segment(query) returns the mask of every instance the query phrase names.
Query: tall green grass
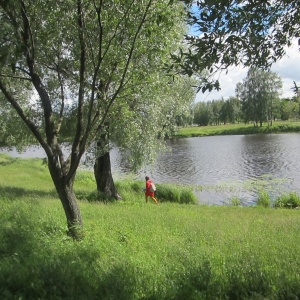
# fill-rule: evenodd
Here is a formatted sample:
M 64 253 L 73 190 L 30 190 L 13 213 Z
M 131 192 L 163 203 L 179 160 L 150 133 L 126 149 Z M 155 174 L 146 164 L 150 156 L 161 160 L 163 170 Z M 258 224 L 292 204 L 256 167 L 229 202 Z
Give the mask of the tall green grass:
M 84 221 L 85 239 L 76 243 L 66 235 L 66 225 L 64 212 L 49 180 L 47 169 L 38 161 L 25 162 L 20 160 L 4 164 L 0 158 L 0 189 L 6 191 L 4 196 L 0 193 L 0 299 L 170 299 L 298 299 L 300 295 L 300 246 L 299 241 L 300 211 L 288 209 L 267 209 L 258 207 L 183 205 L 175 202 L 161 201 L 159 206 L 150 203 L 146 204 L 141 189 L 143 182 L 127 183 L 119 183 L 119 188 L 124 194 L 124 200 L 113 202 L 91 201 L 88 197 L 95 187 L 93 177 L 87 172 L 79 173 L 74 187 L 81 197 L 79 203 Z M 4 177 L 14 170 L 18 170 L 24 174 L 13 181 Z M 38 169 L 41 173 L 36 176 Z
M 121 202 L 114 204 L 92 203 L 85 201 L 80 203 L 85 225 L 85 240 L 75 243 L 66 236 L 64 218 L 60 204 L 56 199 L 42 200 L 1 200 L 1 215 L 2 225 L 0 231 L 0 295 L 2 299 L 250 299 L 297 299 L 300 295 L 299 226 L 299 210 L 268 210 L 257 208 L 194 206 L 165 203 L 158 206 L 143 203 L 131 205 Z
M 257 205 L 259 206 L 266 207 L 266 208 L 271 206 L 271 202 L 269 194 L 265 191 L 263 190 L 261 191 L 260 191 L 257 201 Z
M 296 208 L 300 207 L 300 199 L 299 195 L 295 192 L 290 192 L 290 193 L 279 196 L 275 201 L 274 206 L 276 207 L 283 208 Z
M 193 192 L 193 188 L 188 186 L 178 185 L 161 184 L 157 184 L 157 191 L 155 192 L 155 196 L 158 202 L 172 202 L 182 204 L 195 204 L 199 201 Z M 116 181 L 116 187 L 118 192 L 121 196 L 123 201 L 138 202 L 145 198 L 144 194 L 145 182 L 137 180 L 136 181 L 128 180 Z M 115 202 L 119 200 L 114 199 L 110 198 L 104 194 L 94 190 L 89 193 L 84 192 L 82 193 L 78 192 L 77 194 L 80 199 L 84 199 L 93 202 Z M 88 178 L 92 175 L 88 175 L 87 174 Z

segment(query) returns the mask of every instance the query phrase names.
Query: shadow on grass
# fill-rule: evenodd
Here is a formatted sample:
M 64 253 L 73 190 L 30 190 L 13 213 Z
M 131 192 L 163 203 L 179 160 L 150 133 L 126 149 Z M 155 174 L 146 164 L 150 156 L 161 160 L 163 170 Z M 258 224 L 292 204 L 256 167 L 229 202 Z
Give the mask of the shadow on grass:
M 50 224 L 40 223 L 38 229 L 34 219 L 20 209 L 16 215 L 12 212 L 5 215 L 0 230 L 0 299 L 131 299 L 135 287 L 132 283 L 133 273 L 127 267 L 115 266 L 108 272 L 103 271 L 97 261 L 101 254 L 93 246 L 87 247 L 71 240 L 65 236 L 45 228 Z
M 166 286 L 164 281 L 156 283 L 160 290 L 153 289 L 153 279 L 155 282 L 155 274 L 145 274 L 141 266 L 137 268 L 125 260 L 121 262 L 112 261 L 108 271 L 102 268 L 98 261 L 101 256 L 98 249 L 92 245 L 82 244 L 67 239 L 63 242 L 60 237 L 48 233 L 42 236 L 37 234 L 36 225 L 33 220 L 29 218 L 27 214 L 20 211 L 16 220 L 12 216 L 6 216 L 0 230 L 0 299 L 80 299 L 84 300 L 109 299 L 129 300 L 134 299 L 191 299 L 196 295 L 206 295 L 211 278 L 209 264 L 205 263 L 189 276 L 182 274 L 170 280 L 176 285 Z
M 20 199 L 24 197 L 41 198 L 53 198 L 57 197 L 57 193 L 54 189 L 49 191 L 33 190 L 15 187 L 5 186 L 0 186 L 0 192 L 1 198 L 7 199 L 10 200 L 16 200 Z
M 84 300 L 109 299 L 127 300 L 138 299 L 166 300 L 201 299 L 298 299 L 299 291 L 297 286 L 290 286 L 286 292 L 283 285 L 276 292 L 288 297 L 275 298 L 267 277 L 259 276 L 261 269 L 258 265 L 252 265 L 252 273 L 240 278 L 241 273 L 228 270 L 228 279 L 214 278 L 209 259 L 205 257 L 194 266 L 189 266 L 181 273 L 170 273 L 167 281 L 156 282 L 156 273 L 150 274 L 145 273 L 141 266 L 137 267 L 129 261 L 118 262 L 114 260 L 103 268 L 99 262 L 101 257 L 101 252 L 91 245 L 83 244 L 69 240 L 62 241 L 54 237 L 44 235 L 43 239 L 35 234 L 33 221 L 22 218 L 26 226 L 5 223 L 0 232 L 0 299 L 7 299 L 80 299 Z
M 7 186 L 0 186 L 0 195 L 2 199 L 13 200 L 20 200 L 25 197 L 28 198 L 36 198 L 40 199 L 45 198 L 58 198 L 58 195 L 55 189 L 47 191 L 27 189 L 23 188 Z M 77 189 L 75 193 L 78 200 L 87 200 L 90 202 L 107 202 L 111 203 L 118 200 L 110 198 L 96 191 L 90 192 Z
M 4 155 L 2 154 L 1 156 L 3 160 L 4 161 L 0 161 L 0 166 L 6 166 L 12 164 L 16 162 L 18 162 L 19 159 L 17 158 L 9 157 L 8 155 Z
M 188 265 L 179 272 L 174 272 L 171 266 L 166 266 L 170 274 L 166 274 L 166 280 L 157 281 L 155 269 L 151 274 L 147 273 L 141 264 L 135 265 L 134 260 L 118 256 L 103 266 L 100 262 L 109 259 L 101 253 L 94 242 L 75 242 L 65 236 L 62 232 L 57 230 L 57 224 L 49 219 L 42 220 L 32 216 L 29 209 L 21 207 L 17 211 L 13 209 L 1 215 L 0 240 L 0 299 L 56 299 L 78 299 L 82 300 L 111 299 L 126 300 L 139 299 L 158 300 L 179 299 L 299 299 L 300 293 L 299 282 L 294 281 L 288 276 L 281 275 L 280 283 L 271 280 L 262 268 L 260 263 L 255 257 L 246 261 L 243 259 L 235 265 L 223 269 L 225 278 L 215 275 L 210 257 L 205 255 L 192 265 Z

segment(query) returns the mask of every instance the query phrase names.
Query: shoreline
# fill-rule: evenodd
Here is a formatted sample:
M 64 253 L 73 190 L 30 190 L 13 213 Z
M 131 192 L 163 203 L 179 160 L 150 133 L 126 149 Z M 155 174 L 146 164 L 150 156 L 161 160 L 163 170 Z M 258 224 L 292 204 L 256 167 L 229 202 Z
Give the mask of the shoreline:
M 178 131 L 172 138 L 202 137 L 207 136 L 230 135 L 239 135 L 260 134 L 293 133 L 300 133 L 300 121 L 274 121 L 272 126 L 268 126 L 266 122 L 261 126 L 253 126 L 253 124 L 233 124 L 219 125 L 199 126 L 195 126 L 181 127 Z

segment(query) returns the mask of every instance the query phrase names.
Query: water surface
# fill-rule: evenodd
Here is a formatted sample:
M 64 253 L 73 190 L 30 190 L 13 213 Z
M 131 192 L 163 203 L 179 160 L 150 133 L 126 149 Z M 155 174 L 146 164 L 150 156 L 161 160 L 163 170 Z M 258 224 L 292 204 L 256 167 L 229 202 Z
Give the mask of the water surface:
M 254 205 L 261 188 L 267 191 L 273 200 L 279 195 L 286 192 L 293 191 L 300 193 L 300 177 L 299 173 L 300 167 L 300 134 L 295 132 L 290 134 L 267 134 L 199 137 L 175 139 L 168 141 L 169 151 L 159 156 L 154 167 L 140 170 L 134 178 L 143 180 L 146 173 L 157 183 L 175 183 L 193 186 L 200 203 L 215 204 L 227 204 L 232 197 L 237 197 L 246 205 Z M 111 153 L 112 167 L 113 174 L 115 178 L 126 175 L 128 170 L 117 149 L 113 149 Z M 46 157 L 44 151 L 38 147 L 31 147 L 22 153 L 18 153 L 15 149 L 9 150 L 2 149 L 2 152 L 7 152 L 13 156 L 30 157 Z
M 202 203 L 216 204 L 227 203 L 233 196 L 241 199 L 246 206 L 254 204 L 261 189 L 267 190 L 273 200 L 280 194 L 291 191 L 300 192 L 299 183 L 300 177 L 299 173 L 300 167 L 300 134 L 290 133 L 292 134 L 268 134 L 200 137 L 176 139 L 168 142 L 172 151 L 159 157 L 155 168 L 151 175 L 157 182 L 168 182 L 188 184 L 204 187 L 204 192 L 196 191 Z

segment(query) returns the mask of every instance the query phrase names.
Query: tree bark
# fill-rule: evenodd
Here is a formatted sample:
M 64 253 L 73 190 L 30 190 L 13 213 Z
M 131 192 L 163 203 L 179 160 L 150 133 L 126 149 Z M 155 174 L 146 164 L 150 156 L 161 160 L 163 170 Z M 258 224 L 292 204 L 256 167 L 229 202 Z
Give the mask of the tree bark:
M 99 128 L 101 133 L 97 142 L 97 148 L 101 154 L 96 158 L 94 166 L 94 174 L 98 191 L 104 193 L 106 196 L 115 198 L 117 200 L 121 198 L 116 189 L 112 175 L 111 169 L 111 165 L 109 149 L 109 122 L 105 122 L 105 124 Z
M 76 198 L 73 188 L 63 184 L 63 185 L 58 188 L 57 191 L 60 197 L 65 213 L 67 219 L 68 229 L 68 233 L 73 239 L 77 240 L 81 240 L 83 237 L 83 224 L 81 215 L 79 207 Z
M 54 183 L 55 187 L 60 199 L 63 206 L 67 221 L 68 233 L 74 240 L 81 240 L 83 237 L 83 223 L 80 211 L 75 194 L 73 187 L 74 180 L 75 176 L 68 180 L 67 180 L 65 175 L 61 175 L 61 169 L 55 168 L 52 163 L 48 163 L 49 170 Z M 50 161 L 49 158 L 48 156 L 48 161 Z
M 111 169 L 110 154 L 109 152 L 105 152 L 104 154 L 97 158 L 95 163 L 94 166 L 94 173 L 96 181 L 97 186 L 97 190 L 101 192 L 110 197 L 112 197 L 116 199 L 121 199 L 121 197 L 118 193 L 113 180 Z

